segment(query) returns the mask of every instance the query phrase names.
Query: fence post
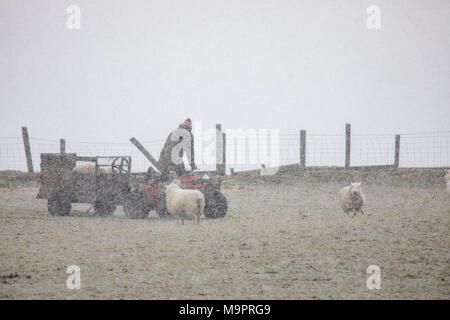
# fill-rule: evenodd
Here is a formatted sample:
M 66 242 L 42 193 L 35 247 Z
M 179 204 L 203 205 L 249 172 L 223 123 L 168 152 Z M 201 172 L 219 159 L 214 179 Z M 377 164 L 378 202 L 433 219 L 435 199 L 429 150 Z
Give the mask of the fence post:
M 306 130 L 300 130 L 300 167 L 301 169 L 305 169 L 306 167 Z
M 400 150 L 400 135 L 396 135 L 395 140 L 395 155 L 394 166 L 395 168 L 399 168 Z
M 222 171 L 222 175 L 226 175 L 226 133 L 222 133 L 222 144 L 223 142 L 222 150 L 223 156 Z
M 66 153 L 66 146 L 65 139 L 60 139 L 60 153 L 62 154 Z
M 26 158 L 27 164 L 28 172 L 32 173 L 34 172 L 32 160 L 30 143 L 29 141 L 29 137 L 27 127 L 22 127 L 22 132 L 23 140 L 25 151 Z
M 351 126 L 350 124 L 346 124 L 346 138 L 345 157 L 345 168 L 348 169 L 349 169 L 350 165 L 350 160 L 351 142 Z
M 223 157 L 223 136 L 221 130 L 221 124 L 216 124 L 216 169 L 217 173 L 222 174 L 223 170 L 222 171 Z

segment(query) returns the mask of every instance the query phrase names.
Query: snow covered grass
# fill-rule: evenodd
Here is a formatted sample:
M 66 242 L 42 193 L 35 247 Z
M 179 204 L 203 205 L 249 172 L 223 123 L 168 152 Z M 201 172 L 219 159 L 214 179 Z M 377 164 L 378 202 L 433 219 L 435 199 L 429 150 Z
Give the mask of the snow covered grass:
M 224 192 L 229 202 L 229 212 L 224 219 L 213 220 L 205 219 L 198 225 L 177 225 L 175 221 L 158 219 L 154 212 L 146 220 L 132 220 L 125 217 L 120 206 L 113 217 L 99 218 L 85 215 L 86 205 L 74 205 L 72 217 L 54 217 L 47 214 L 46 201 L 34 199 L 38 190 L 32 186 L 0 188 L 0 275 L 18 273 L 16 277 L 0 282 L 0 299 L 34 298 L 48 299 L 65 298 L 71 299 L 86 298 L 213 299 L 273 299 L 336 298 L 379 299 L 402 298 L 449 299 L 450 200 L 446 194 L 444 183 L 393 183 L 364 177 L 364 191 L 366 198 L 365 215 L 358 214 L 354 219 L 343 213 L 339 205 L 338 191 L 347 184 L 346 179 L 332 179 L 298 176 L 289 180 L 273 178 L 264 179 L 243 177 L 227 178 L 224 184 Z M 74 264 L 81 268 L 81 290 L 69 290 L 66 286 L 66 267 Z M 367 267 L 374 264 L 381 268 L 381 290 L 366 289 Z

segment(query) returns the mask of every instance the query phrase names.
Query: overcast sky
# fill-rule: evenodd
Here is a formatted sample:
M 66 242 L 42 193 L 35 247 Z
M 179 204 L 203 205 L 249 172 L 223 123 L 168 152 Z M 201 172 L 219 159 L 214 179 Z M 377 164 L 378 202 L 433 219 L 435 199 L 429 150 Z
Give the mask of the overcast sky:
M 125 142 L 133 135 L 143 140 L 162 139 L 187 117 L 203 121 L 204 128 L 220 122 L 226 128 L 279 128 L 283 132 L 298 132 L 300 128 L 317 133 L 343 133 L 346 121 L 352 123 L 353 132 L 368 133 L 397 133 L 450 130 L 450 1 L 376 0 L 315 1 L 287 0 L 183 0 L 101 1 L 83 0 L 61 1 L 0 0 L 0 137 L 20 135 L 20 126 L 27 125 L 32 137 L 81 141 L 110 141 Z M 370 30 L 366 28 L 367 6 L 375 4 L 381 8 L 381 30 Z M 77 4 L 81 10 L 81 30 L 69 30 L 66 26 L 67 6 Z

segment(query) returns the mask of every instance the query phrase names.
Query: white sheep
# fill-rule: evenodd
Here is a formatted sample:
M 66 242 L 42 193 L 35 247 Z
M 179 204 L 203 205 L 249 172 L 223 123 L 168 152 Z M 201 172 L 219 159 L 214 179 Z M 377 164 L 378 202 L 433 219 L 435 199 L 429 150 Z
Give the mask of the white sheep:
M 203 215 L 205 204 L 205 199 L 203 193 L 197 190 L 189 190 L 181 189 L 176 183 L 172 183 L 167 186 L 165 191 L 166 195 L 167 209 L 170 214 L 174 215 L 177 219 L 177 224 L 180 217 L 182 220 L 182 224 L 184 224 L 184 218 L 189 217 L 193 219 L 194 223 L 199 224 L 200 220 L 200 216 Z
M 95 166 L 91 164 L 87 163 L 89 164 L 84 164 L 76 167 L 72 169 L 73 172 L 86 173 L 95 173 Z M 99 173 L 102 173 L 107 174 L 112 173 L 112 172 L 111 168 L 105 168 L 99 167 L 98 170 Z
M 351 184 L 341 189 L 339 193 L 339 197 L 340 203 L 344 212 L 348 213 L 351 211 L 354 215 L 358 212 L 365 213 L 362 209 L 364 205 L 365 199 L 361 189 L 361 182 L 357 183 L 350 182 Z
M 450 170 L 446 170 L 445 178 L 446 184 L 446 186 L 447 194 L 450 195 Z

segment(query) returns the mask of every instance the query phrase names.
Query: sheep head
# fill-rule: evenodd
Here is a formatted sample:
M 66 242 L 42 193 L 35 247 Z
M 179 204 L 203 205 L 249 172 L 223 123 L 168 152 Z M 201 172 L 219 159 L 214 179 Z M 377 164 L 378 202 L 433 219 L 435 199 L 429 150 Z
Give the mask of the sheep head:
M 361 186 L 361 182 L 351 182 L 350 187 L 350 191 L 352 195 L 360 195 L 362 192 Z
M 175 183 L 174 182 L 170 183 L 170 184 L 166 186 L 166 192 L 174 189 L 178 189 L 180 187 Z

